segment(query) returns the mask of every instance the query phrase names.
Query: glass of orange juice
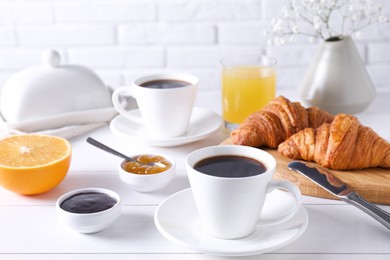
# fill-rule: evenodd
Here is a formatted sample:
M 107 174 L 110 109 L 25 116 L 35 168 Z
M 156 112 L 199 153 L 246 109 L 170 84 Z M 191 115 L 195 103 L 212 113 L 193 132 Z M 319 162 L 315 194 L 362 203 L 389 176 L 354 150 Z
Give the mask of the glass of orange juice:
M 265 55 L 253 56 L 229 56 L 220 61 L 223 67 L 222 74 L 222 111 L 225 129 L 231 131 L 236 128 L 252 113 L 263 108 L 269 101 L 275 97 L 276 87 L 276 59 Z

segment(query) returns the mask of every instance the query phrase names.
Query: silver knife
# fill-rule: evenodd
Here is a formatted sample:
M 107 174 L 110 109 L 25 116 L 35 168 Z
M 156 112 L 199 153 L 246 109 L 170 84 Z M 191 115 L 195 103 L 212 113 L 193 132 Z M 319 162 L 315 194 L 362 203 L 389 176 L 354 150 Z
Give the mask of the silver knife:
M 345 202 L 355 206 L 371 216 L 382 224 L 390 230 L 390 213 L 389 213 L 369 202 L 347 187 L 347 185 L 328 171 L 321 167 L 311 164 L 298 161 L 295 161 L 288 164 L 289 169 L 296 171 L 309 179 L 323 188 L 329 192 L 333 194 Z

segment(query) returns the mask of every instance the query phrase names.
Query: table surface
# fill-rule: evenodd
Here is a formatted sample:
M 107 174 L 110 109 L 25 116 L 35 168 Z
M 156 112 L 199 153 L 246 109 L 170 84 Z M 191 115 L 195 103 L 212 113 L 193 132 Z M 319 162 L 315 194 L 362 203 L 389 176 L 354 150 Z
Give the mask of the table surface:
M 136 141 L 131 141 L 114 135 L 106 126 L 83 136 L 71 139 L 73 151 L 71 167 L 67 176 L 61 184 L 51 191 L 44 194 L 33 196 L 22 196 L 0 188 L 0 259 L 113 259 L 224 259 L 226 258 L 206 255 L 183 247 L 168 240 L 160 234 L 154 224 L 153 215 L 160 202 L 172 194 L 189 187 L 184 165 L 184 157 L 190 152 L 201 147 L 218 144 L 229 135 L 222 129 L 206 139 L 189 144 L 176 147 L 152 147 Z M 275 251 L 260 255 L 242 258 L 249 259 L 354 259 L 390 259 L 390 231 L 357 208 L 340 201 L 303 196 L 303 204 L 308 213 L 309 223 L 305 233 L 295 241 L 288 245 Z M 87 235 L 78 233 L 61 225 L 56 217 L 55 204 L 57 198 L 66 192 L 83 187 L 103 187 L 117 191 L 122 199 L 122 214 L 112 226 L 101 232 Z M 86 136 L 91 136 L 127 154 L 154 153 L 172 157 L 177 163 L 177 176 L 167 187 L 160 191 L 149 193 L 139 193 L 132 190 L 120 181 L 116 170 L 121 160 L 89 145 L 85 142 Z M 363 124 L 369 126 L 388 141 L 390 140 L 390 92 L 382 91 L 367 110 L 357 115 Z M 198 96 L 196 105 L 220 113 L 220 98 L 217 92 L 201 92 Z M 294 101 L 295 93 L 279 92 Z M 379 206 L 386 210 L 390 212 L 390 206 Z

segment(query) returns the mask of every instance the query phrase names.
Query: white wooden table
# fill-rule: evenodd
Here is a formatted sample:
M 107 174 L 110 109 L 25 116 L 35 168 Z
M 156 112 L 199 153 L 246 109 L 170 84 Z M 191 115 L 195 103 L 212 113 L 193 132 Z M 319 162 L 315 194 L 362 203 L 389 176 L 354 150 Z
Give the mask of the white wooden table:
M 89 135 L 128 154 L 155 153 L 173 157 L 177 163 L 177 175 L 173 182 L 162 191 L 153 193 L 138 193 L 133 191 L 119 180 L 116 169 L 121 160 L 95 148 L 85 142 L 86 135 L 72 140 L 73 154 L 71 168 L 65 180 L 56 188 L 48 193 L 36 196 L 21 196 L 0 188 L 0 259 L 108 259 L 112 260 L 117 259 L 226 259 L 222 257 L 213 257 L 181 247 L 164 238 L 156 229 L 153 218 L 154 212 L 161 201 L 168 196 L 189 186 L 184 166 L 184 157 L 190 152 L 201 147 L 218 144 L 227 137 L 227 133 L 222 130 L 203 140 L 179 147 L 163 148 L 153 147 L 120 138 L 112 134 L 107 126 L 93 132 Z M 349 259 L 354 260 L 365 259 L 390 259 L 390 231 L 356 208 L 343 202 L 304 196 L 303 202 L 309 216 L 309 225 L 304 234 L 296 241 L 278 250 L 266 254 L 248 257 L 244 259 Z M 117 221 L 109 228 L 99 233 L 87 235 L 77 233 L 59 224 L 55 211 L 55 200 L 65 192 L 82 187 L 102 187 L 118 191 L 123 201 L 123 212 Z M 363 124 L 371 127 L 385 139 L 390 140 L 390 92 L 382 92 L 365 112 L 358 115 Z M 219 93 L 199 93 L 197 105 L 220 113 Z M 288 98 L 293 99 L 294 93 L 284 93 Z M 380 206 L 389 211 L 390 206 Z

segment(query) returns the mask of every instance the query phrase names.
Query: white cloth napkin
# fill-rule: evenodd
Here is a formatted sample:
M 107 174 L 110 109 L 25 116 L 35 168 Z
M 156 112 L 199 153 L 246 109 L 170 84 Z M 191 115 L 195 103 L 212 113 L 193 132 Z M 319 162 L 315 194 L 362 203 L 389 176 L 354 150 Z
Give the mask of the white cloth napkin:
M 65 138 L 66 139 L 70 139 L 87 133 L 91 131 L 104 126 L 107 125 L 107 122 L 101 122 L 97 123 L 93 123 L 67 126 L 55 129 L 51 129 L 42 131 L 34 132 L 35 133 L 40 134 L 53 135 Z M 1 129 L 0 130 L 0 137 L 1 139 L 9 136 L 14 135 L 26 133 L 18 130 L 12 129 L 3 128 Z

